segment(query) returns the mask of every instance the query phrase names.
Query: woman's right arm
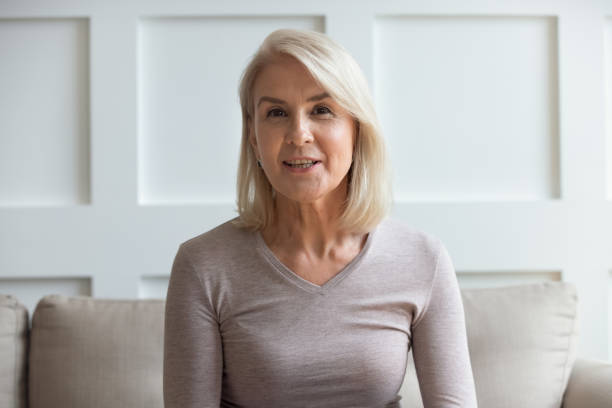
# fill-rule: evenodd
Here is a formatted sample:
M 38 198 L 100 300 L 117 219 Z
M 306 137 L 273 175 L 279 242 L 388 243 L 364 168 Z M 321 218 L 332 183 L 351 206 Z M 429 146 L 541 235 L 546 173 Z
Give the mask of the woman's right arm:
M 221 399 L 221 384 L 223 365 L 221 340 L 217 318 L 212 305 L 212 301 L 207 295 L 183 245 L 178 250 L 173 263 L 166 300 L 165 313 L 163 384 L 164 404 L 165 408 L 219 408 Z

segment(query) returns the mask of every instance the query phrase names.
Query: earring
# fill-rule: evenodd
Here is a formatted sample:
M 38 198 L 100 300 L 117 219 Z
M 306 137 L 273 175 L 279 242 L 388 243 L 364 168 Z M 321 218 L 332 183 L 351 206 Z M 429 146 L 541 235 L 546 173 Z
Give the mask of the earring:
M 258 160 L 257 161 L 257 166 L 260 168 L 262 168 L 261 162 Z

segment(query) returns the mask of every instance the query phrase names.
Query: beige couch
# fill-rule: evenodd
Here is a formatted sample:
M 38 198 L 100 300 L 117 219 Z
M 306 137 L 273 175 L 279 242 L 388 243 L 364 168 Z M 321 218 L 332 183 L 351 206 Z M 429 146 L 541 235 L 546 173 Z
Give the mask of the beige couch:
M 47 296 L 40 301 L 33 315 L 32 330 L 27 330 L 27 310 L 13 297 L 0 295 L 0 407 L 64 408 L 129 407 L 162 407 L 162 371 L 164 302 L 160 300 L 108 300 L 83 297 Z M 612 364 L 575 358 L 577 343 L 576 295 L 573 285 L 562 283 L 547 283 L 492 289 L 462 290 L 471 357 L 480 408 L 505 408 L 556 407 L 575 408 L 612 407 Z M 409 362 L 405 382 L 401 391 L 403 408 L 421 406 L 414 366 Z

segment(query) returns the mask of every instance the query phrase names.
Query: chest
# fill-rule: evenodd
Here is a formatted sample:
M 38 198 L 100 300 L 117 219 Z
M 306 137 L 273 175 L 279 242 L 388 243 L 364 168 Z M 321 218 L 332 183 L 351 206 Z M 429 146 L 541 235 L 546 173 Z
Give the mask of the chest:
M 291 401 L 323 406 L 379 406 L 383 401 L 390 402 L 396 397 L 404 377 L 410 336 L 410 308 L 384 299 L 365 301 L 361 299 L 328 300 L 324 297 L 304 299 L 297 297 L 277 301 L 270 299 L 246 310 L 225 324 L 222 330 L 224 357 L 224 395 L 234 403 L 252 406 L 291 406 Z M 266 393 L 257 393 L 261 389 L 267 389 Z

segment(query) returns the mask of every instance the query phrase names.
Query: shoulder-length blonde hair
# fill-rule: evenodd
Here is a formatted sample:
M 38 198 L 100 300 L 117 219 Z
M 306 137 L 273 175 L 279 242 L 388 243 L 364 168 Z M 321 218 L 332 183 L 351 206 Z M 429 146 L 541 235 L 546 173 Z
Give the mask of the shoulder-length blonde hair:
M 243 72 L 239 88 L 239 92 L 242 114 L 242 134 L 240 160 L 237 177 L 237 210 L 240 216 L 233 222 L 237 226 L 254 230 L 263 229 L 275 218 L 274 191 L 265 174 L 257 165 L 257 160 L 248 138 L 248 123 L 254 112 L 253 86 L 259 71 L 280 54 L 291 56 L 303 64 L 324 90 L 356 119 L 358 132 L 354 149 L 354 159 L 348 173 L 348 193 L 343 212 L 339 220 L 340 229 L 353 232 L 369 232 L 389 213 L 392 201 L 390 171 L 383 138 L 366 79 L 357 63 L 345 49 L 325 35 L 317 32 L 288 29 L 282 29 L 273 32 L 267 36 Z

